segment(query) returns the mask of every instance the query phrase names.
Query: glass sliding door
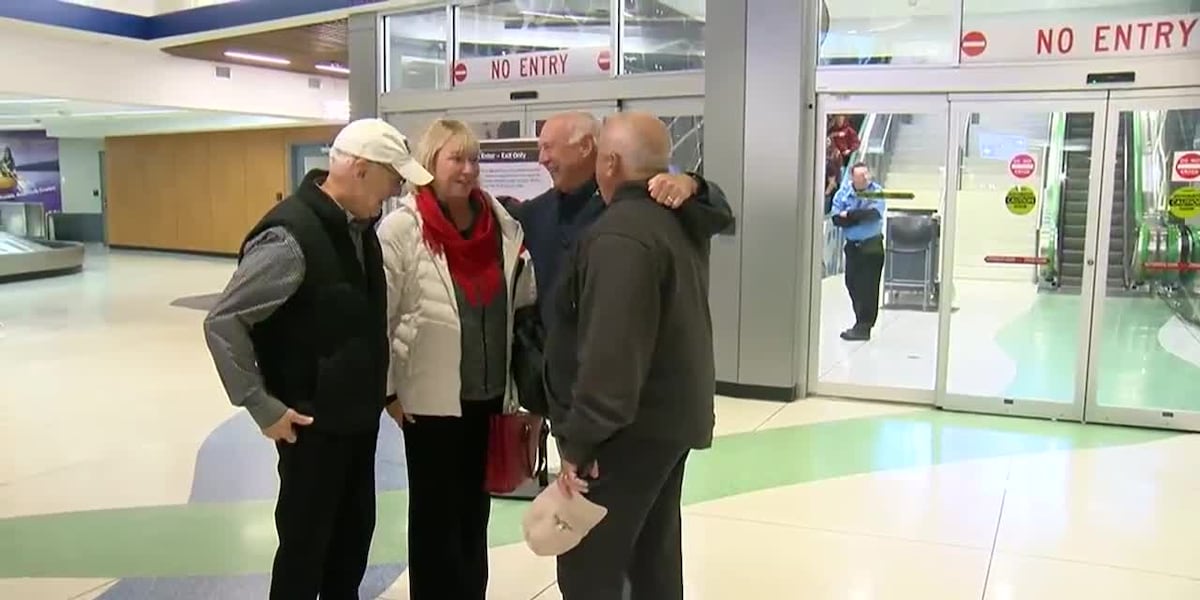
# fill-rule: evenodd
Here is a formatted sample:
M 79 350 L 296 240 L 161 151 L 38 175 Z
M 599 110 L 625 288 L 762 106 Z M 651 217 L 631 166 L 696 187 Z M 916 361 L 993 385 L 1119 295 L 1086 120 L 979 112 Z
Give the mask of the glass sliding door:
M 618 104 L 614 101 L 608 102 L 596 102 L 580 104 L 558 104 L 528 105 L 525 120 L 524 138 L 536 138 L 540 135 L 542 127 L 550 117 L 563 112 L 580 112 L 589 113 L 601 120 L 618 110 Z
M 818 206 L 812 235 L 818 263 L 813 265 L 809 380 L 815 394 L 924 403 L 934 403 L 939 331 L 938 308 L 942 301 L 940 263 L 948 136 L 948 103 L 945 95 L 909 96 L 821 96 L 817 105 L 823 135 L 817 140 L 816 159 L 817 185 L 810 200 Z
M 678 172 L 690 172 L 703 175 L 704 102 L 702 97 L 682 97 L 678 98 L 646 100 L 630 100 L 622 103 L 622 111 L 644 111 L 657 115 L 670 132 L 672 143 L 672 169 Z
M 1095 314 L 1086 413 L 1087 421 L 1196 430 L 1200 430 L 1200 89 L 1176 91 L 1113 93 L 1107 112 L 1106 152 L 1103 190 L 1108 200 L 1100 214 L 1100 248 L 1095 277 L 1097 292 L 1090 310 Z
M 1040 95 L 1029 97 L 950 97 L 955 158 L 952 162 L 943 267 L 947 282 L 947 301 L 941 305 L 940 320 L 944 331 L 941 370 L 941 405 L 951 409 L 1078 420 L 1082 418 L 1091 321 L 1091 306 L 1101 197 L 1101 158 L 1106 138 L 1104 94 Z

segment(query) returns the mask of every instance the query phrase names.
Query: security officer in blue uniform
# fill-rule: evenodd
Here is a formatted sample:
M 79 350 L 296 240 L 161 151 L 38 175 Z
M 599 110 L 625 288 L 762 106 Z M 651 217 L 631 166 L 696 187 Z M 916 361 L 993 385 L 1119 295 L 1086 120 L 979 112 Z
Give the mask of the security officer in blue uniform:
M 845 258 L 845 284 L 850 296 L 856 319 L 854 326 L 841 333 L 841 338 L 850 341 L 869 341 L 879 313 L 879 293 L 884 260 L 883 228 L 886 203 L 881 197 L 863 197 L 866 192 L 882 192 L 881 186 L 872 180 L 869 168 L 865 163 L 856 163 L 851 168 L 851 177 L 849 182 L 841 187 L 834 196 L 831 213 L 834 225 L 843 228 L 846 240 L 844 248 Z

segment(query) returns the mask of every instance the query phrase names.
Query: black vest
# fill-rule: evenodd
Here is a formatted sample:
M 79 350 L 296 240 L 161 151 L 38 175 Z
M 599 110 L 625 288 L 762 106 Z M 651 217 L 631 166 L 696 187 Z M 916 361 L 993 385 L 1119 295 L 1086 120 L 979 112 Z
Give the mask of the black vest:
M 249 233 L 247 241 L 272 227 L 283 226 L 299 244 L 305 261 L 305 276 L 298 290 L 270 317 L 254 326 L 251 333 L 258 364 L 267 392 L 300 413 L 314 417 L 313 429 L 333 433 L 357 433 L 377 428 L 384 403 L 389 355 L 386 318 L 386 289 L 380 246 L 373 227 L 366 227 L 362 233 L 363 259 L 360 263 L 350 235 L 347 214 L 316 186 L 325 173 L 311 172 L 296 193 L 273 207 Z

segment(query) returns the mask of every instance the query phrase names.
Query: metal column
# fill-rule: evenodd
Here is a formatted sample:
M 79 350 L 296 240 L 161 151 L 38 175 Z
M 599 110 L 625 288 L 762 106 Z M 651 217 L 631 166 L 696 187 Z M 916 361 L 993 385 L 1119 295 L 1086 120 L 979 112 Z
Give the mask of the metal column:
M 810 232 L 816 204 L 812 166 L 817 131 L 814 90 L 819 16 L 819 3 L 790 0 L 749 0 L 745 3 L 709 2 L 706 29 L 706 176 L 724 186 L 739 220 L 737 236 L 713 243 L 711 300 L 716 330 L 718 389 L 723 394 L 789 401 L 804 391 L 808 342 L 808 273 L 812 264 Z
M 378 13 L 357 13 L 349 16 L 348 23 L 348 46 L 350 75 L 349 82 L 349 97 L 352 120 L 379 116 L 378 105 L 379 97 L 384 91 L 381 84 L 383 56 L 381 42 L 383 35 L 381 18 Z

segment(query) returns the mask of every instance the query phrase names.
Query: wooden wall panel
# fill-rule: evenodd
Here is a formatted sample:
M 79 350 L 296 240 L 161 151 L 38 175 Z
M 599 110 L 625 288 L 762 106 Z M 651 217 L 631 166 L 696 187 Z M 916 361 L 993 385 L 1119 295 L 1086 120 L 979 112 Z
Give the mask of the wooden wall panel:
M 102 166 L 105 170 L 106 194 L 109 199 L 105 211 L 110 242 L 116 244 L 124 244 L 127 240 L 136 239 L 139 227 L 143 224 L 144 214 L 139 203 L 144 196 L 136 191 L 144 186 L 143 170 L 137 167 L 135 160 L 137 152 L 132 141 L 128 139 L 113 139 L 106 142 L 105 164 Z M 124 202 L 114 203 L 110 200 L 114 197 L 124 198 Z
M 272 131 L 270 135 L 253 136 L 245 141 L 247 178 L 246 185 L 245 222 L 249 225 L 255 223 L 280 199 L 288 194 L 287 165 L 290 157 L 280 160 L 280 148 L 286 148 L 282 137 L 278 131 Z
M 244 203 L 247 175 L 246 156 L 243 134 L 236 132 L 224 132 L 211 136 L 209 148 L 209 187 L 212 205 L 214 246 L 218 252 L 236 253 L 245 234 L 250 226 L 245 217 Z
M 338 127 L 312 127 L 304 128 L 252 130 L 112 138 L 105 140 L 107 200 L 106 220 L 112 245 L 174 250 L 235 254 L 246 233 L 277 200 L 291 192 L 289 178 L 290 149 L 293 144 L 329 142 L 336 134 Z
M 174 141 L 172 180 L 174 195 L 167 204 L 176 206 L 178 240 L 182 249 L 196 251 L 212 251 L 215 247 L 213 204 L 210 188 L 204 184 L 210 182 L 210 157 L 208 149 L 211 136 L 177 136 Z

